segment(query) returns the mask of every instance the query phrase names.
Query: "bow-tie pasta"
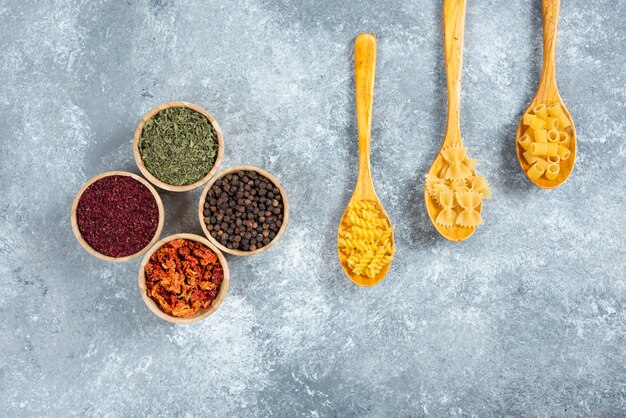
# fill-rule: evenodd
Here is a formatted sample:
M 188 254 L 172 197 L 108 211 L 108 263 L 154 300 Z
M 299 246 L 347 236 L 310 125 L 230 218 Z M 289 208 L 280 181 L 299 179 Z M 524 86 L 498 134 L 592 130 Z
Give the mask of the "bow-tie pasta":
M 474 175 L 475 160 L 467 157 L 467 148 L 456 146 L 444 148 L 441 153 L 445 163 L 438 175 L 430 173 L 426 175 L 425 189 L 428 195 L 439 204 L 440 210 L 435 219 L 435 223 L 442 226 L 450 226 L 475 227 L 483 223 L 480 211 L 482 200 L 491 198 L 491 192 L 485 177 Z
M 457 224 L 461 226 L 470 227 L 476 226 L 482 224 L 483 222 L 480 212 L 475 209 L 481 204 L 482 196 L 476 192 L 464 192 L 462 193 L 457 193 L 456 196 L 458 202 L 458 206 L 462 208 L 462 210 L 459 214 L 456 220 Z
M 443 177 L 449 180 L 457 180 L 464 179 L 472 175 L 472 171 L 468 166 L 467 149 L 466 147 L 452 146 L 442 150 L 441 154 L 448 166 Z
M 434 196 L 438 194 L 439 193 L 435 191 L 435 186 L 444 184 L 443 185 L 447 187 L 446 180 L 438 177 L 429 173 L 430 174 L 426 174 L 426 183 L 427 193 L 432 196 Z
M 444 226 L 451 226 L 455 224 L 457 217 L 456 213 L 453 210 L 454 196 L 454 192 L 450 190 L 439 193 L 439 203 L 443 206 L 443 210 L 439 213 L 436 219 L 437 223 Z
M 483 176 L 475 176 L 471 181 L 471 190 L 478 193 L 482 195 L 482 198 L 487 199 L 491 199 L 491 192 L 486 180 Z

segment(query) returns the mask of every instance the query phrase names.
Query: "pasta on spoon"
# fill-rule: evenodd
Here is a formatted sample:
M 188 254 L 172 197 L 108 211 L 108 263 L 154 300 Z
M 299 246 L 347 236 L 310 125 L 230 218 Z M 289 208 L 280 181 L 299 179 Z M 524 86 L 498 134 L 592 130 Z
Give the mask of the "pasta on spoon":
M 457 226 L 475 228 L 483 223 L 480 211 L 482 200 L 491 198 L 491 192 L 485 177 L 476 175 L 474 169 L 475 161 L 467 156 L 467 148 L 462 146 L 450 146 L 443 149 L 440 154 L 444 161 L 443 167 L 438 174 L 427 173 L 425 188 L 428 195 L 437 202 L 439 209 L 435 217 L 435 223 L 443 227 Z
M 354 274 L 373 279 L 392 261 L 395 250 L 392 240 L 392 228 L 387 218 L 381 214 L 375 202 L 365 200 L 350 202 L 343 220 L 344 224 L 339 232 L 338 245 L 341 257 L 346 260 L 348 267 Z

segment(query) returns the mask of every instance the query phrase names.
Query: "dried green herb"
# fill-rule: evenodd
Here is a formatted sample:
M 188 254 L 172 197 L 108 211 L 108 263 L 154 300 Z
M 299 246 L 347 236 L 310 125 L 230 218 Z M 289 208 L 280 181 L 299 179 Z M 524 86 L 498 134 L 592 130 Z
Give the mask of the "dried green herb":
M 209 173 L 215 162 L 218 150 L 217 133 L 207 118 L 200 113 L 185 107 L 175 107 L 162 110 L 144 124 L 139 141 L 139 151 L 144 164 L 148 171 L 158 179 L 167 184 L 177 186 L 183 186 L 192 184 L 200 180 Z

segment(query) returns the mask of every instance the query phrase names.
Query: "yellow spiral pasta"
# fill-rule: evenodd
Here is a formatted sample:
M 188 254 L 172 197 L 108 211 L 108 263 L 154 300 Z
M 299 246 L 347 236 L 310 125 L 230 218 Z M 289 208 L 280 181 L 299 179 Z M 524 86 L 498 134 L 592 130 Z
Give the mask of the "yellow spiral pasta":
M 382 214 L 374 202 L 364 200 L 351 203 L 348 207 L 345 219 L 346 225 L 341 229 L 338 241 L 340 253 L 344 256 L 350 270 L 355 274 L 372 278 L 379 274 L 385 266 L 392 262 L 395 249 L 392 243 L 392 229 L 386 218 Z

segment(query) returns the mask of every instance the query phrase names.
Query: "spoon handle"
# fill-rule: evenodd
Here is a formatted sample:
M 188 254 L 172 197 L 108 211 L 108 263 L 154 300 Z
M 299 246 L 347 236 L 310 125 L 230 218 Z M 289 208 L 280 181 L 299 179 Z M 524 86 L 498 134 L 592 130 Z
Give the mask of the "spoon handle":
M 370 147 L 375 70 L 376 62 L 376 39 L 374 35 L 370 34 L 359 34 L 355 40 L 354 48 L 355 70 L 356 100 L 357 121 L 358 125 L 359 155 L 359 174 L 357 183 L 357 187 L 367 187 L 371 184 L 370 161 Z
M 444 0 L 443 9 L 443 20 L 444 52 L 446 68 L 448 99 L 448 109 L 445 141 L 444 146 L 457 145 L 461 145 L 460 128 L 460 100 L 464 33 L 466 4 L 466 0 Z
M 551 88 L 556 88 L 556 78 L 555 74 L 556 58 L 556 46 L 558 22 L 560 7 L 560 0 L 542 0 L 542 7 L 543 33 L 543 64 L 540 88 L 548 90 Z

